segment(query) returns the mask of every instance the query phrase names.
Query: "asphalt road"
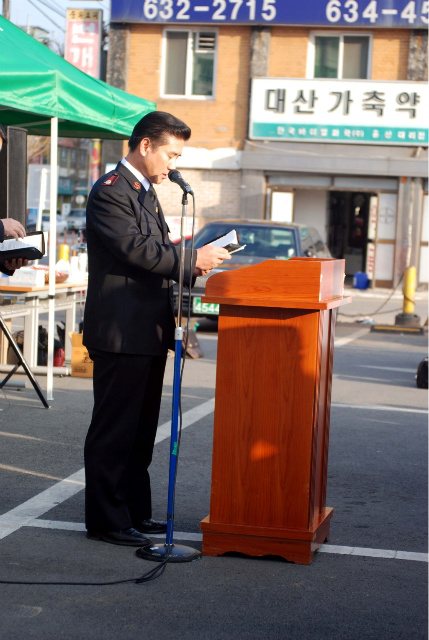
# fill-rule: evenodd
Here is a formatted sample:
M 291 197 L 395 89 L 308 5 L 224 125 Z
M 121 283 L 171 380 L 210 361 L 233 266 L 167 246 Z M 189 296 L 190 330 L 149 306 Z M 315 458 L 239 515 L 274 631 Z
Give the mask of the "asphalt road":
M 414 376 L 418 363 L 427 353 L 427 337 L 370 333 L 369 327 L 349 324 L 338 326 L 333 380 L 327 505 L 334 508 L 330 541 L 317 553 L 311 566 L 295 565 L 276 558 L 252 558 L 241 556 L 209 557 L 187 564 L 169 565 L 162 576 L 145 584 L 128 583 L 108 586 L 36 585 L 0 584 L 0 638 L 5 639 L 63 639 L 127 640 L 145 636 L 154 640 L 255 640 L 264 639 L 321 640 L 422 640 L 427 637 L 427 392 L 416 388 Z M 132 549 L 86 540 L 83 531 L 83 443 L 91 412 L 91 379 L 55 378 L 53 408 L 45 411 L 30 385 L 24 390 L 8 389 L 0 395 L 0 471 L 2 491 L 0 497 L 0 580 L 31 582 L 102 582 L 136 578 L 157 565 L 137 559 Z M 199 549 L 201 545 L 200 521 L 209 513 L 214 384 L 216 361 L 216 334 L 211 323 L 202 322 L 198 334 L 205 358 L 186 361 L 182 402 L 185 421 L 181 445 L 176 496 L 175 541 Z M 173 359 L 168 361 L 160 434 L 152 467 L 155 517 L 165 518 L 168 480 L 168 424 L 170 420 Z M 42 389 L 47 382 L 39 377 Z

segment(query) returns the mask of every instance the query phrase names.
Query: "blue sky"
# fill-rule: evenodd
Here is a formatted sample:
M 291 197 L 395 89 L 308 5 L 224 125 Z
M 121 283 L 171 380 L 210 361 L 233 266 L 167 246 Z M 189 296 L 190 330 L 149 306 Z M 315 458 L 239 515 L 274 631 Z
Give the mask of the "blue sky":
M 10 18 L 13 23 L 22 26 L 27 25 L 28 19 L 31 26 L 37 26 L 47 30 L 53 39 L 63 45 L 65 34 L 65 19 L 66 9 L 103 9 L 103 21 L 108 23 L 110 14 L 110 0 L 10 0 Z

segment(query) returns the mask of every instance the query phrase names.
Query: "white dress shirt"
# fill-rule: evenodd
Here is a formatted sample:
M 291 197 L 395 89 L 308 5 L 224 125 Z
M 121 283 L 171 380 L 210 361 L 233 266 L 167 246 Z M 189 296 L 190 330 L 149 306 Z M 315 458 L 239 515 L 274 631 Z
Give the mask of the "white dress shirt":
M 125 157 L 121 160 L 121 162 L 127 169 L 133 173 L 133 174 L 142 185 L 147 192 L 148 190 L 151 185 L 150 181 L 142 174 L 132 165 L 127 161 Z

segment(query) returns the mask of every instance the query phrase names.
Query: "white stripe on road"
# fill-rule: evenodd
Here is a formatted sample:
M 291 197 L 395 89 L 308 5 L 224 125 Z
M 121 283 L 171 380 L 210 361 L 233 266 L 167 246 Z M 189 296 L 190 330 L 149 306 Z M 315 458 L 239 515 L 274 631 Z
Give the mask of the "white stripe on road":
M 386 367 L 382 366 L 366 365 L 357 365 L 357 366 L 365 368 L 376 369 L 380 370 L 393 371 L 407 373 L 416 373 L 417 368 L 412 369 L 408 368 Z
M 182 414 L 182 430 L 208 415 L 214 411 L 214 398 L 201 404 Z M 171 431 L 171 420 L 158 427 L 155 445 L 170 437 Z
M 334 342 L 334 347 L 341 347 L 353 341 L 358 339 L 363 336 L 368 334 L 370 330 L 369 328 L 363 328 L 365 329 L 360 329 L 357 331 L 351 334 L 347 337 L 335 339 Z
M 332 403 L 331 405 L 332 407 L 341 408 L 355 409 L 362 410 L 387 411 L 394 412 L 401 412 L 423 414 L 427 414 L 429 410 L 425 409 L 410 408 L 393 406 L 373 405 L 360 405 L 337 403 Z
M 24 525 L 28 525 L 33 520 L 41 516 L 56 506 L 74 495 L 83 489 L 85 485 L 85 475 L 83 468 L 76 473 L 61 481 L 27 501 L 6 513 L 0 516 L 0 540 L 14 532 Z M 214 411 L 214 399 L 212 399 L 184 413 L 182 419 L 182 430 L 193 424 Z M 156 444 L 170 437 L 171 427 L 171 422 L 169 421 L 160 426 L 157 431 Z
M 61 503 L 74 495 L 83 489 L 85 485 L 84 469 L 81 470 L 72 475 L 4 514 L 0 516 L 0 539 L 4 538 Z
M 428 562 L 428 554 L 424 553 L 411 552 L 388 550 L 368 548 L 341 546 L 325 544 L 317 550 L 320 552 L 364 557 L 368 557 L 408 560 L 424 562 Z
M 85 482 L 84 469 L 82 469 L 8 512 L 0 516 L 0 540 L 24 526 L 48 526 L 52 528 L 67 528 L 71 530 L 81 530 L 83 525 L 76 523 L 67 523 L 61 527 L 58 522 L 35 520 L 53 508 L 82 490 Z M 214 409 L 214 398 L 184 413 L 182 421 L 182 429 L 187 428 L 202 418 L 212 413 Z M 339 404 L 334 403 L 333 406 L 368 410 L 401 411 L 420 413 L 428 413 L 424 410 L 386 407 Z M 159 427 L 156 442 L 158 444 L 170 436 L 170 420 Z M 193 536 L 201 534 L 181 534 L 179 535 Z M 334 553 L 339 553 L 339 551 L 330 550 Z M 339 549 L 354 549 L 344 547 Z M 52 523 L 43 525 L 42 522 Z M 190 539 L 195 540 L 195 538 L 185 538 L 181 539 Z M 405 552 L 391 552 L 400 554 Z M 349 553 L 347 550 L 340 553 Z M 398 560 L 400 556 L 395 556 Z M 329 548 L 328 544 L 325 549 Z
M 428 554 L 424 553 L 400 551 L 379 549 L 356 547 L 324 544 L 318 550 L 318 552 L 334 554 L 391 559 L 428 562 Z M 83 523 L 68 522 L 47 520 L 35 520 L 28 523 L 26 526 L 49 529 L 84 532 L 86 529 Z M 198 542 L 202 541 L 202 533 L 174 532 L 174 540 Z M 165 538 L 165 534 L 160 535 L 151 535 L 151 538 L 161 539 Z

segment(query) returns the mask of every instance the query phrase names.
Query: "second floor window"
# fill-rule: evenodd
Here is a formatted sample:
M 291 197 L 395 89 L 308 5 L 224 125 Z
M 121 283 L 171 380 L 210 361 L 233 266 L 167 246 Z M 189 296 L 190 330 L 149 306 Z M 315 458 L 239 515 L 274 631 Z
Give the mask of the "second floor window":
M 316 78 L 362 79 L 369 78 L 370 36 L 350 35 L 313 35 L 311 40 L 312 48 L 310 51 L 310 66 L 308 76 Z
M 167 30 L 165 36 L 163 87 L 162 93 L 166 96 L 185 97 L 214 97 L 214 88 L 216 43 L 216 33 L 212 31 L 199 31 Z

